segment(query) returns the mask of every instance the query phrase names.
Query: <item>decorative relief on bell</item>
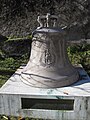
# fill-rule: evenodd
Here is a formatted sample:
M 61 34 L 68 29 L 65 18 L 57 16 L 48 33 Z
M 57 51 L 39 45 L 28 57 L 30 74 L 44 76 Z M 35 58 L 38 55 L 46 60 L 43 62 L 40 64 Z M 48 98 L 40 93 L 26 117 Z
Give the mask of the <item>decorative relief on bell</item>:
M 50 47 L 50 49 L 46 49 L 42 54 L 40 60 L 41 65 L 45 67 L 45 66 L 48 67 L 54 66 L 55 62 L 55 55 L 51 49 Z

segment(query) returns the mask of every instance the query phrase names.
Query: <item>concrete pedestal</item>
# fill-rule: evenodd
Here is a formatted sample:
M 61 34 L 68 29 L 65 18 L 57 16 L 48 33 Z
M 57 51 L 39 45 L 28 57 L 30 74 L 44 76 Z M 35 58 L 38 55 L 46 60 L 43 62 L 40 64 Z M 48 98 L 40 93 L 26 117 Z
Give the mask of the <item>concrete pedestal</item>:
M 0 114 L 3 115 L 1 114 L 16 116 L 28 117 L 35 118 L 51 119 L 51 120 L 55 119 L 56 120 L 90 120 L 90 79 L 86 72 L 85 72 L 83 68 L 79 67 L 77 69 L 79 72 L 80 76 L 80 80 L 72 85 L 65 87 L 51 89 L 47 89 L 39 88 L 32 87 L 23 83 L 20 79 L 20 75 L 24 67 L 25 66 L 21 66 L 9 80 L 4 84 L 0 90 Z

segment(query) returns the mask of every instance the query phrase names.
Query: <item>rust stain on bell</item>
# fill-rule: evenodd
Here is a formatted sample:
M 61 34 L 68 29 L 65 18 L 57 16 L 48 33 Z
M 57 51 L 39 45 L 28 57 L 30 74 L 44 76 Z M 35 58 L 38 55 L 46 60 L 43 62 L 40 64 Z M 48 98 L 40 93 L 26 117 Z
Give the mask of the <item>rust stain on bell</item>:
M 30 58 L 28 63 L 21 74 L 21 79 L 24 83 L 33 87 L 50 88 L 57 88 L 69 85 L 75 82 L 79 79 L 79 76 L 77 71 L 71 64 L 68 58 L 67 51 L 67 41 L 65 40 L 66 34 L 64 30 L 58 27 L 58 17 L 54 15 L 47 14 L 46 16 L 39 16 L 37 20 L 40 24 L 40 28 L 39 26 L 33 33 L 32 45 L 31 54 Z

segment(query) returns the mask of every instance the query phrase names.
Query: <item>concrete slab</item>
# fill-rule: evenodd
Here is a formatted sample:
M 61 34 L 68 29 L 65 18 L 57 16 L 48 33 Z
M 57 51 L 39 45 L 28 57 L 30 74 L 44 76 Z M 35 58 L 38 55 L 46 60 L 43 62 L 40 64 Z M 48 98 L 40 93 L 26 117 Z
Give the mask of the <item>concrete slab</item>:
M 90 120 L 90 114 L 89 116 L 90 110 L 90 78 L 87 74 L 84 69 L 80 67 L 76 68 L 78 71 L 80 75 L 80 80 L 72 85 L 65 87 L 52 89 L 48 89 L 38 88 L 32 87 L 23 83 L 20 79 L 20 75 L 24 67 L 25 66 L 21 66 L 15 73 L 15 74 L 11 76 L 11 77 L 0 89 L 0 114 L 12 115 L 17 116 L 29 117 L 38 118 L 48 119 L 65 120 Z M 29 107 L 27 108 L 26 102 L 27 103 Z M 52 105 L 50 105 L 50 104 L 52 100 Z M 55 105 L 58 106 L 56 110 L 56 108 Z M 50 108 L 48 107 L 45 106 L 50 106 Z M 63 99 L 63 103 L 62 101 Z M 33 100 L 33 104 L 32 102 Z M 38 102 L 38 106 L 37 104 Z M 41 105 L 41 109 L 40 107 Z M 51 108 L 52 106 L 52 110 Z M 35 107 L 36 106 L 38 107 Z
M 23 66 L 21 67 L 16 71 L 14 75 L 12 75 L 10 79 L 1 87 L 3 88 L 0 88 L 0 94 L 23 94 L 32 95 L 49 96 L 47 95 L 52 96 L 58 96 L 56 95 L 61 96 L 61 95 L 64 96 L 68 96 L 66 95 L 71 96 L 90 96 L 90 78 L 87 74 L 85 70 L 82 68 L 81 67 L 77 68 L 79 72 L 80 76 L 80 80 L 72 85 L 65 87 L 52 89 L 48 89 L 38 88 L 32 87 L 24 83 L 20 80 L 20 75 L 24 67 Z

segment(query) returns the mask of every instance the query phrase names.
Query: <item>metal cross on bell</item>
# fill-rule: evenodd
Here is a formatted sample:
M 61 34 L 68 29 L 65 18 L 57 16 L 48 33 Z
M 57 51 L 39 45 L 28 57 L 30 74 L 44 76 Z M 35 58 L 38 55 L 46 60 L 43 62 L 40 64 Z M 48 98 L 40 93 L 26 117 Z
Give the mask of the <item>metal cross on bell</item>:
M 47 14 L 46 16 L 39 16 L 37 21 L 40 23 L 40 27 L 39 27 L 34 31 L 33 36 L 32 42 L 31 55 L 28 63 L 21 74 L 21 79 L 24 83 L 33 87 L 50 88 L 58 88 L 60 87 L 69 85 L 75 82 L 79 79 L 79 76 L 77 71 L 71 64 L 68 58 L 67 51 L 67 41 L 65 40 L 66 34 L 64 30 L 58 27 L 57 28 L 58 22 L 58 17 L 54 15 Z

